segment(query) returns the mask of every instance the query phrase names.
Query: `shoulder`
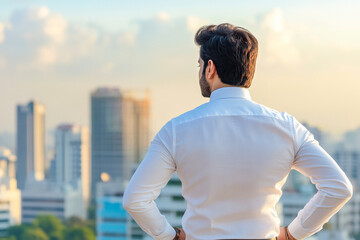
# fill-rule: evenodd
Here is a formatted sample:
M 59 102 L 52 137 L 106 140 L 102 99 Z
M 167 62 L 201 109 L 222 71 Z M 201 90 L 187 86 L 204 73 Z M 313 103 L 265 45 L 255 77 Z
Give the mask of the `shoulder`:
M 294 116 L 290 114 L 287 112 L 281 112 L 279 111 L 263 105 L 259 104 L 260 108 L 261 107 L 262 111 L 266 112 L 266 114 L 278 120 L 286 122 L 287 125 L 291 131 L 294 138 L 296 142 L 302 142 L 306 140 L 306 139 L 310 139 L 314 138 L 313 134 Z
M 186 122 L 200 118 L 206 116 L 206 115 L 208 112 L 210 106 L 209 101 L 198 106 L 179 115 L 175 117 L 170 120 L 171 121 L 173 126 Z
M 182 123 L 201 117 L 206 111 L 204 110 L 208 107 L 208 103 L 204 103 L 204 104 L 198 106 L 172 118 L 167 121 L 158 132 L 157 135 L 168 134 L 168 135 L 173 131 L 175 126 Z
M 272 118 L 282 121 L 293 123 L 294 120 L 296 120 L 295 117 L 287 112 L 283 111 L 280 111 L 262 104 L 252 101 L 252 104 L 256 105 L 256 107 L 254 107 L 256 116 L 257 115 L 261 115 Z

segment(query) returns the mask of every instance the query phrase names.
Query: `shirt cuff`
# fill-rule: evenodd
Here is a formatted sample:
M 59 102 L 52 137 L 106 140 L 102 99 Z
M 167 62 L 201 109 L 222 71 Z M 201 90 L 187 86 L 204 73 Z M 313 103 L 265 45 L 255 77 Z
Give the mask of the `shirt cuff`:
M 154 239 L 157 240 L 173 240 L 176 235 L 176 232 L 174 228 L 173 228 L 166 220 L 167 224 L 165 231 L 160 234 L 161 235 L 154 236 Z
M 297 216 L 288 226 L 288 230 L 292 236 L 296 239 L 297 239 L 301 240 L 314 234 L 321 230 L 323 227 L 321 226 L 318 228 L 314 230 L 310 230 L 306 228 L 303 227 L 301 223 L 300 218 Z

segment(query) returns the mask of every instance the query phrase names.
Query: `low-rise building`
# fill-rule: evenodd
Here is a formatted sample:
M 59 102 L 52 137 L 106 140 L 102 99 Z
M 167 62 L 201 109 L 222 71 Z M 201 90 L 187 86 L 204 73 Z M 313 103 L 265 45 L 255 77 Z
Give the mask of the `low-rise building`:
M 60 186 L 47 181 L 27 181 L 24 189 L 22 192 L 22 200 L 21 204 L 22 214 L 22 223 L 31 223 L 38 216 L 44 214 L 52 214 L 63 220 L 73 216 L 76 216 L 85 219 L 86 217 L 86 213 L 83 202 L 81 189 L 75 189 L 69 185 Z
M 0 146 L 0 237 L 6 236 L 6 229 L 12 225 L 16 225 L 21 223 L 21 193 L 17 186 L 17 182 L 15 176 L 15 164 L 16 158 L 9 149 Z

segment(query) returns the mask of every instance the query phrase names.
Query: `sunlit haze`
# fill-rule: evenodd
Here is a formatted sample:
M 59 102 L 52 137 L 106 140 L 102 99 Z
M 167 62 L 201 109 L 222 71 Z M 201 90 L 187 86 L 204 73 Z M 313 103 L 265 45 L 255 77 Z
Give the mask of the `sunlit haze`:
M 90 125 L 90 94 L 93 89 L 103 86 L 111 86 L 138 91 L 149 89 L 151 93 L 151 130 L 153 135 L 170 119 L 210 100 L 201 96 L 198 80 L 198 58 L 199 48 L 194 43 L 194 34 L 201 25 L 227 22 L 247 28 L 259 39 L 259 52 L 255 76 L 250 92 L 253 100 L 281 111 L 285 111 L 327 132 L 337 134 L 357 128 L 360 124 L 360 80 L 360 45 L 360 14 L 360 3 L 356 1 L 302 1 L 300 5 L 287 1 L 197 1 L 74 1 L 2 1 L 0 9 L 0 132 L 15 132 L 16 105 L 26 103 L 35 97 L 46 107 L 46 129 L 52 129 L 62 122 Z

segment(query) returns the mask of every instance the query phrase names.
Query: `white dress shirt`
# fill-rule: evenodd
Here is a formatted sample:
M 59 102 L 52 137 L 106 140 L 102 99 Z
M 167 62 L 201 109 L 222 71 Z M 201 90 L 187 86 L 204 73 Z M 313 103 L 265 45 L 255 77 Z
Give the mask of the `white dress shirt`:
M 248 89 L 239 87 L 222 87 L 211 92 L 210 101 L 168 121 L 156 135 L 152 141 L 145 157 L 130 180 L 123 197 L 123 206 L 143 230 L 155 239 L 162 240 L 172 240 L 176 233 L 159 209 L 154 201 L 176 170 L 182 184 L 182 194 L 187 203 L 187 208 L 182 219 L 182 227 L 186 234 L 186 240 L 214 239 L 269 238 L 279 236 L 280 221 L 275 208 L 282 194 L 282 188 L 292 168 L 310 178 L 318 191 L 303 208 L 289 225 L 289 232 L 297 239 L 303 239 L 321 230 L 323 226 L 352 196 L 353 188 L 348 178 L 332 157 L 323 149 L 308 130 L 292 116 L 285 112 L 280 112 L 255 102 L 251 98 Z

